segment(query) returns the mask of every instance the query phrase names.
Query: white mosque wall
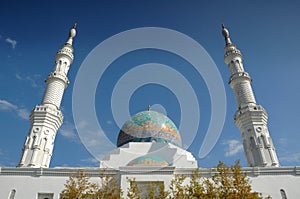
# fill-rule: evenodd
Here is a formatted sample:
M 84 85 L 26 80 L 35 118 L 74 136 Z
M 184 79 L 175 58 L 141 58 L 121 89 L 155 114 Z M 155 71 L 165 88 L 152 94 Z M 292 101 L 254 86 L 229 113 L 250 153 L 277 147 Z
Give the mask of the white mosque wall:
M 141 182 L 157 181 L 164 182 L 164 186 L 167 188 L 169 186 L 174 174 L 183 174 L 190 175 L 194 169 L 192 168 L 187 169 L 171 167 L 136 167 L 121 167 L 117 170 L 96 168 L 17 168 L 0 168 L 0 194 L 1 198 L 8 198 L 11 191 L 16 189 L 15 198 L 13 199 L 38 199 L 42 198 L 57 199 L 59 198 L 59 193 L 64 189 L 64 185 L 69 176 L 77 173 L 82 170 L 87 176 L 91 177 L 90 180 L 94 182 L 99 182 L 100 178 L 99 179 L 100 174 L 105 174 L 116 175 L 116 176 L 120 183 L 121 189 L 125 191 L 124 196 L 129 185 L 128 178 Z M 282 199 L 280 190 L 284 190 L 288 199 L 298 199 L 300 195 L 300 167 L 253 167 L 251 168 L 243 168 L 250 178 L 253 190 L 263 193 L 264 197 L 270 195 L 274 199 Z M 211 168 L 200 168 L 200 174 L 205 177 L 210 177 L 215 174 L 215 169 Z M 38 196 L 44 194 L 44 198 Z

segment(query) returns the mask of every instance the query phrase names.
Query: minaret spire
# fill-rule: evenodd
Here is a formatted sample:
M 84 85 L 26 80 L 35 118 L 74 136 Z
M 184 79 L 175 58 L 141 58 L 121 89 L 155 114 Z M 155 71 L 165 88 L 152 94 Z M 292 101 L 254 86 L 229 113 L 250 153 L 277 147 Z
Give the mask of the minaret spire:
M 279 166 L 278 160 L 273 143 L 268 130 L 267 124 L 268 116 L 265 110 L 262 106 L 257 104 L 251 85 L 252 81 L 249 74 L 244 70 L 241 52 L 236 47 L 231 41 L 229 37 L 229 32 L 222 23 L 222 35 L 224 36 L 226 44 L 224 51 L 224 62 L 227 64 L 231 74 L 229 84 L 234 91 L 238 107 L 238 109 L 234 117 L 235 123 L 240 130 L 243 140 L 244 150 L 249 166 Z
M 57 131 L 62 124 L 63 120 L 63 115 L 60 109 L 61 101 L 66 87 L 68 86 L 69 82 L 67 74 L 74 59 L 72 43 L 73 43 L 73 39 L 76 35 L 76 23 L 71 29 L 67 41 L 57 53 L 55 57 L 54 71 L 50 73 L 45 81 L 47 85 L 41 105 L 37 105 L 31 112 L 30 119 L 31 126 L 23 147 L 22 154 L 18 167 L 48 168 L 49 167 Z
M 226 42 L 226 46 L 227 45 L 231 44 L 231 41 L 229 35 L 229 31 L 226 29 L 224 24 L 222 24 L 222 34 L 224 37 Z
M 69 37 L 66 43 L 70 44 L 71 45 L 72 45 L 73 39 L 76 35 L 76 28 L 77 24 L 75 23 L 74 22 L 73 28 L 70 30 Z

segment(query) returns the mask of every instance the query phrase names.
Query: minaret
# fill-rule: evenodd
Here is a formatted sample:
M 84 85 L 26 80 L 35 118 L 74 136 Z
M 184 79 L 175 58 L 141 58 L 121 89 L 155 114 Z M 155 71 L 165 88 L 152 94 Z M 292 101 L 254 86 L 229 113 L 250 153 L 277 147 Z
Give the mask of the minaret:
M 63 115 L 60 109 L 60 106 L 64 91 L 69 83 L 67 75 L 69 69 L 74 59 L 72 43 L 76 33 L 76 23 L 70 31 L 68 40 L 57 53 L 55 57 L 55 62 L 54 71 L 48 75 L 48 77 L 45 81 L 47 85 L 42 101 L 41 105 L 37 105 L 32 111 L 30 117 L 30 129 L 24 144 L 22 151 L 22 156 L 17 167 L 48 168 L 50 163 L 56 134 L 63 121 Z
M 229 84 L 234 91 L 238 107 L 238 109 L 234 117 L 235 123 L 240 130 L 243 140 L 244 150 L 249 166 L 279 166 L 278 160 L 273 143 L 268 130 L 267 124 L 268 116 L 265 110 L 262 106 L 257 104 L 254 95 L 251 85 L 252 81 L 248 73 L 244 70 L 241 53 L 231 41 L 229 36 L 229 32 L 222 23 L 222 33 L 225 39 L 226 45 L 224 49 L 225 54 L 224 59 L 225 63 L 227 64 L 231 74 Z

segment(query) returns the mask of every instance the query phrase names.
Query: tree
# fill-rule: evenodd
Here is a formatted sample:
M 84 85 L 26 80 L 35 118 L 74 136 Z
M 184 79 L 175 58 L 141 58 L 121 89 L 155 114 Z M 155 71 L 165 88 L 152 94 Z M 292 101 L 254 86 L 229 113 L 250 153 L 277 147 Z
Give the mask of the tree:
M 120 199 L 122 195 L 122 193 L 121 189 L 118 185 L 117 179 L 112 176 L 106 176 L 102 174 L 101 176 L 100 174 L 100 181 L 101 183 L 97 190 L 95 195 L 97 199 L 108 199 L 106 198 L 113 199 Z
M 95 195 L 96 192 L 98 188 L 98 185 L 94 183 L 89 182 L 89 178 L 81 171 L 76 175 L 72 176 L 70 176 L 65 185 L 65 189 L 61 192 L 60 197 L 62 199 L 81 199 L 90 198 Z
M 81 171 L 77 174 L 69 177 L 70 178 L 66 181 L 65 188 L 61 193 L 60 196 L 61 199 L 105 199 L 109 198 L 110 199 L 120 199 L 122 194 L 121 190 L 119 187 L 115 178 L 111 176 L 108 176 L 100 175 L 100 180 L 101 184 L 95 183 L 90 182 L 88 177 Z
M 179 198 L 182 199 L 186 199 L 187 197 L 187 193 L 186 195 L 187 189 L 187 187 L 183 185 L 185 180 L 186 180 L 186 176 L 180 174 L 176 174 L 174 179 L 172 179 L 169 189 L 170 189 L 170 193 L 168 197 L 168 199 L 175 199 Z
M 133 199 L 202 199 L 200 198 L 207 199 L 258 199 L 262 198 L 260 193 L 253 191 L 248 177 L 246 173 L 242 171 L 239 160 L 234 165 L 229 167 L 222 162 L 219 162 L 218 166 L 213 170 L 217 172 L 211 177 L 202 177 L 199 169 L 194 170 L 189 179 L 184 175 L 176 174 L 172 180 L 168 192 L 165 189 L 163 181 L 139 183 L 134 179 L 127 179 L 130 185 L 127 192 L 126 198 Z M 115 177 L 101 174 L 99 183 L 94 183 L 90 182 L 88 177 L 82 172 L 80 172 L 74 176 L 70 176 L 65 185 L 65 189 L 61 192 L 60 199 L 118 199 L 122 198 L 122 191 Z
M 170 188 L 171 192 L 169 199 L 176 199 L 178 198 L 183 199 L 199 199 L 197 198 L 222 199 L 224 198 L 229 199 L 257 199 L 261 198 L 259 193 L 253 192 L 250 183 L 249 179 L 246 174 L 246 173 L 241 170 L 240 163 L 238 160 L 234 165 L 230 167 L 226 166 L 223 162 L 219 162 L 219 163 L 216 169 L 216 174 L 211 178 L 206 178 L 201 176 L 198 168 L 191 175 L 189 183 L 183 185 L 184 180 L 185 182 L 186 177 L 181 175 L 176 177 L 172 180 Z
M 249 178 L 248 178 L 246 173 L 241 170 L 240 163 L 238 160 L 235 165 L 231 167 L 233 186 L 233 187 L 235 191 L 235 197 L 242 199 L 253 198 L 260 198 L 258 192 L 253 192 L 251 187 Z
M 127 190 L 127 195 L 128 199 L 141 199 L 141 191 L 138 186 L 135 180 L 136 179 L 131 179 L 127 178 L 129 185 L 130 185 L 128 191 Z
M 237 199 L 257 199 L 261 198 L 257 192 L 253 192 L 251 187 L 249 178 L 247 177 L 246 173 L 241 170 L 240 162 L 238 160 L 234 165 L 230 167 L 226 166 L 223 162 L 219 162 L 217 169 L 218 172 L 214 175 L 212 179 L 214 184 L 216 188 L 216 194 L 217 194 L 219 198 Z

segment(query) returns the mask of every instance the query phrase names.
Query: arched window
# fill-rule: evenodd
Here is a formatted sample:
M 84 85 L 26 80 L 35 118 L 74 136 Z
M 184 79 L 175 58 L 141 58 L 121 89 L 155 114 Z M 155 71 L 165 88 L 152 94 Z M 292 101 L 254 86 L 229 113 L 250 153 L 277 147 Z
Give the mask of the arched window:
M 37 199 L 53 199 L 54 198 L 54 194 L 52 193 L 38 193 L 38 195 Z
M 41 144 L 40 145 L 42 150 L 43 148 L 44 152 L 46 148 L 47 138 L 43 138 L 42 140 L 41 138 Z
M 10 192 L 9 197 L 8 199 L 14 199 L 15 197 L 16 190 L 14 189 L 13 188 Z
M 286 193 L 285 193 L 284 189 L 280 189 L 281 197 L 283 199 L 287 199 Z
M 256 148 L 256 144 L 254 138 L 252 137 L 250 137 L 250 145 L 252 149 L 255 149 Z
M 36 136 L 33 136 L 32 143 L 32 144 L 31 148 L 35 148 L 34 147 L 36 143 L 35 144 L 36 140 Z

